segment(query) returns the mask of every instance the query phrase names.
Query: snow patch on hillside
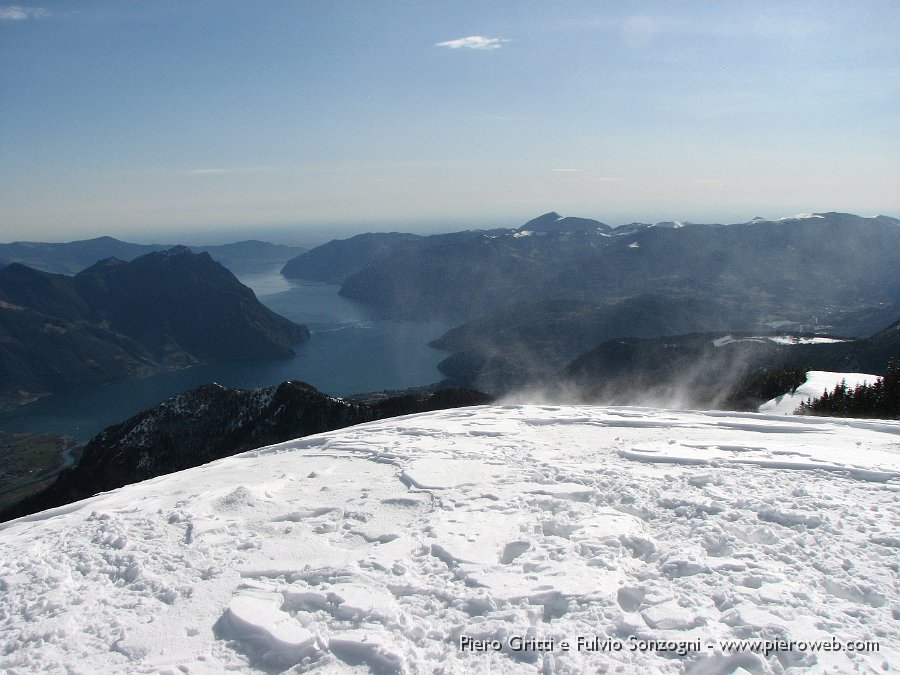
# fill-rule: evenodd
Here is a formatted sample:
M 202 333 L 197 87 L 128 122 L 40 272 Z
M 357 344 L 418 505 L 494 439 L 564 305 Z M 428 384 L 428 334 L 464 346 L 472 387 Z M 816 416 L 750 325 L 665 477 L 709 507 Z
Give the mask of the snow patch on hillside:
M 264 448 L 138 484 L 0 526 L 0 667 L 15 672 L 341 672 L 410 673 L 629 672 L 884 672 L 900 664 L 900 593 L 896 583 L 900 522 L 900 423 L 596 406 L 495 406 L 436 412 L 377 422 Z M 723 639 L 877 640 L 878 653 L 791 649 L 764 654 L 733 651 Z M 629 644 L 667 640 L 680 647 L 631 651 Z M 589 646 L 620 643 L 619 652 Z M 491 645 L 485 652 L 462 647 Z
M 815 218 L 824 219 L 825 216 L 818 214 L 802 213 L 798 213 L 792 216 L 779 218 L 779 221 L 794 220 L 799 220 Z
M 769 340 L 778 344 L 790 345 L 823 344 L 833 344 L 851 341 L 846 339 L 815 336 L 793 336 L 787 335 L 785 336 L 768 336 Z
M 760 413 L 780 415 L 792 415 L 801 404 L 821 396 L 826 391 L 832 391 L 843 381 L 851 390 L 862 384 L 873 384 L 880 376 L 863 373 L 841 373 L 822 371 L 809 371 L 806 375 L 806 380 L 792 393 L 788 393 L 766 402 L 758 408 Z
M 812 336 L 779 335 L 747 336 L 740 336 L 736 337 L 729 334 L 711 341 L 715 347 L 719 347 L 738 342 L 751 342 L 762 343 L 768 341 L 778 344 L 785 345 L 831 344 L 851 341 L 846 339 L 828 337 Z

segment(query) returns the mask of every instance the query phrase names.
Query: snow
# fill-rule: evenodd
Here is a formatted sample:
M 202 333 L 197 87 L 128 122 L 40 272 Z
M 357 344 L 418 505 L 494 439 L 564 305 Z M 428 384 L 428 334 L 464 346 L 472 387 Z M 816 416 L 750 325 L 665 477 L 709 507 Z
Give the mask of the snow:
M 900 665 L 900 592 L 897 581 L 900 540 L 900 423 L 746 413 L 677 411 L 627 407 L 521 405 L 470 408 L 400 417 L 263 448 L 0 525 L 0 668 L 10 672 L 133 673 L 305 672 L 442 673 L 616 672 L 686 673 L 886 672 Z M 802 641 L 875 641 L 879 651 L 814 650 L 808 645 L 775 647 L 767 654 L 738 650 L 724 640 Z
M 845 339 L 815 336 L 811 337 L 807 336 L 793 336 L 787 335 L 785 336 L 769 336 L 768 339 L 775 343 L 788 345 L 807 344 L 832 344 L 850 341 Z
M 783 217 L 779 219 L 780 221 L 791 220 L 798 220 L 816 218 L 824 219 L 825 216 L 818 214 L 802 213 L 798 213 L 794 215 L 787 217 Z
M 767 340 L 775 343 L 784 345 L 817 344 L 830 344 L 850 341 L 845 339 L 815 336 L 794 336 L 790 335 L 770 336 L 744 336 L 735 338 L 733 335 L 728 335 L 712 340 L 712 344 L 716 347 L 718 347 L 737 342 L 763 342 Z
M 825 391 L 833 391 L 843 380 L 850 390 L 862 384 L 874 384 L 879 377 L 878 375 L 859 373 L 842 373 L 822 371 L 808 371 L 805 382 L 799 386 L 795 392 L 782 395 L 763 404 L 758 409 L 760 413 L 780 415 L 792 415 L 798 407 L 809 399 L 814 399 L 821 396 Z

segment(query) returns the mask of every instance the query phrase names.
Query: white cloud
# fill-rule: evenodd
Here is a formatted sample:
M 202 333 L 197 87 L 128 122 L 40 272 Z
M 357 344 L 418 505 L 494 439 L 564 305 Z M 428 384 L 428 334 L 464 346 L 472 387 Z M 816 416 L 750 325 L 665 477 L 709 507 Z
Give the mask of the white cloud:
M 551 171 L 561 173 L 569 173 L 582 172 L 582 169 L 576 168 L 555 168 Z
M 507 42 L 508 40 L 497 38 L 481 36 L 469 36 L 462 38 L 436 43 L 435 46 L 446 47 L 453 49 L 458 49 L 462 48 L 478 50 L 499 49 L 503 42 Z
M 45 9 L 33 7 L 27 7 L 15 5 L 0 7 L 0 21 L 19 21 L 26 20 L 30 18 L 43 18 L 50 15 Z

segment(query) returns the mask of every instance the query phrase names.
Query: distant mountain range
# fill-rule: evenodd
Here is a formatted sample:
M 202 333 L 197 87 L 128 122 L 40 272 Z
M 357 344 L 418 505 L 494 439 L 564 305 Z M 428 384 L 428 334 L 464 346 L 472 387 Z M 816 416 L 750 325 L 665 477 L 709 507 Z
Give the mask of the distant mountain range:
M 144 255 L 126 263 L 114 258 L 103 260 L 71 277 L 39 271 L 15 262 L 0 270 L 0 405 L 15 405 L 53 391 L 135 377 L 204 362 L 291 357 L 291 345 L 308 338 L 310 332 L 260 305 L 252 291 L 238 282 L 234 275 L 205 253 L 195 254 L 183 246 Z
M 105 429 L 86 445 L 77 465 L 60 473 L 55 482 L 43 491 L 0 513 L 0 521 L 78 500 L 106 490 L 199 465 L 246 450 L 382 418 L 454 407 L 489 403 L 493 399 L 479 392 L 461 389 L 427 389 L 396 392 L 388 396 L 373 395 L 355 400 L 331 397 L 302 382 L 285 382 L 277 386 L 254 390 L 233 389 L 211 383 L 178 395 L 121 423 Z
M 108 236 L 63 243 L 30 242 L 26 241 L 0 244 L 0 268 L 15 262 L 46 272 L 73 275 L 103 259 L 114 257 L 126 261 L 154 252 L 169 249 L 173 245 L 127 243 Z M 189 246 L 194 253 L 208 252 L 212 258 L 236 274 L 268 271 L 305 251 L 302 247 L 283 246 L 255 240 L 219 245 Z
M 845 213 L 802 214 L 774 221 L 756 217 L 747 223 L 702 225 L 672 221 L 653 224 L 635 223 L 615 228 L 596 220 L 563 216 L 550 211 L 517 228 L 423 236 L 396 233 L 364 235 L 318 247 L 291 260 L 283 270 L 284 276 L 342 284 L 340 294 L 365 303 L 380 314 L 403 319 L 450 318 L 462 323 L 431 344 L 452 353 L 439 366 L 452 381 L 497 393 L 555 376 L 573 359 L 617 338 L 647 338 L 713 331 L 786 332 L 860 337 L 872 334 L 900 316 L 900 220 L 885 216 L 867 218 Z
M 369 235 L 311 250 L 286 264 L 285 276 L 340 282 L 342 295 L 364 302 L 383 315 L 412 319 L 437 316 L 463 321 L 491 315 L 519 303 L 565 300 L 600 306 L 647 294 L 710 299 L 740 307 L 749 320 L 781 319 L 805 325 L 828 325 L 841 332 L 862 335 L 886 324 L 900 307 L 900 220 L 884 216 L 869 218 L 839 213 L 816 214 L 775 221 L 756 219 L 743 224 L 637 223 L 613 229 L 597 221 L 548 213 L 518 228 L 417 237 L 410 235 Z M 340 271 L 331 275 L 314 272 L 314 260 L 321 269 Z
M 439 251 L 445 248 L 452 251 L 459 245 L 488 236 L 510 232 L 505 229 L 455 232 L 425 236 L 399 232 L 362 234 L 343 240 L 334 240 L 295 257 L 282 268 L 282 273 L 286 278 L 342 284 L 361 270 L 381 265 L 383 256 L 393 257 L 414 256 L 423 250 L 434 248 Z
M 207 384 L 104 431 L 87 445 L 82 460 L 25 509 L 43 508 L 255 447 L 391 415 L 488 401 L 476 388 L 496 395 L 530 387 L 583 401 L 751 408 L 765 399 L 788 391 L 802 380 L 806 369 L 883 373 L 889 358 L 900 353 L 900 220 L 829 213 L 727 225 L 698 225 L 676 222 L 610 227 L 599 221 L 547 213 L 517 228 L 423 236 L 401 233 L 366 234 L 326 244 L 288 260 L 281 273 L 289 278 L 341 284 L 341 292 L 392 318 L 455 318 L 461 323 L 431 344 L 451 353 L 439 366 L 455 389 L 337 400 L 296 381 L 251 393 Z M 53 390 L 132 377 L 204 362 L 291 356 L 291 345 L 310 336 L 307 330 L 265 309 L 250 291 L 208 254 L 177 247 L 125 261 L 107 258 L 70 277 L 36 270 L 14 262 L 0 270 L 0 404 L 13 405 Z M 249 242 L 222 251 L 237 256 L 252 255 Z M 258 259 L 266 259 L 272 245 L 261 245 Z M 103 245 L 134 247 L 104 237 Z M 78 248 L 64 249 L 72 265 Z

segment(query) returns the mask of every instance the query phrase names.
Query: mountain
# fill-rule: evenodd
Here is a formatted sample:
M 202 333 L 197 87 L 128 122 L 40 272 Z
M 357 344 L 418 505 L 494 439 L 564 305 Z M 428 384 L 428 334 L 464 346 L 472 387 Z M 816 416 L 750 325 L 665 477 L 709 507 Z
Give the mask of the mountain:
M 606 304 L 649 293 L 680 297 L 713 297 L 730 304 L 741 304 L 750 319 L 778 316 L 803 324 L 824 323 L 842 332 L 861 334 L 853 314 L 897 305 L 900 290 L 900 220 L 883 216 L 865 218 L 849 214 L 827 213 L 816 217 L 726 225 L 645 226 L 607 231 L 600 227 L 565 231 L 501 230 L 456 239 L 425 237 L 385 251 L 343 281 L 341 294 L 368 304 L 384 315 L 406 318 L 437 316 L 466 320 L 496 312 L 515 303 L 564 298 Z M 552 225 L 547 216 L 538 224 Z
M 374 422 L 248 452 L 0 525 L 0 671 L 57 672 L 597 673 L 877 673 L 900 663 L 899 589 L 896 582 L 900 422 L 781 417 L 730 413 L 555 405 L 464 408 Z
M 54 243 L 23 241 L 0 244 L 0 257 L 11 263 L 18 263 L 39 270 L 52 273 L 73 275 L 102 259 L 114 257 L 126 261 L 149 253 L 166 249 L 164 245 L 151 244 L 147 245 L 124 242 L 108 236 L 63 243 Z
M 683 334 L 694 331 L 751 329 L 754 325 L 741 306 L 704 298 L 680 298 L 661 295 L 641 295 L 611 304 L 598 304 L 587 301 L 561 298 L 518 303 L 481 318 L 462 324 L 430 343 L 434 347 L 453 353 L 437 367 L 451 380 L 496 394 L 526 383 L 533 384 L 547 378 L 555 378 L 565 364 L 607 340 L 624 337 L 652 337 Z
M 232 389 L 213 383 L 182 393 L 121 423 L 105 429 L 86 445 L 76 466 L 60 473 L 55 482 L 45 490 L 0 513 L 1 520 L 76 501 L 103 491 L 192 467 L 246 450 L 387 417 L 445 408 L 488 403 L 491 398 L 476 391 L 457 389 L 401 392 L 391 396 L 374 398 L 368 402 L 346 400 L 329 396 L 302 382 L 285 382 L 275 387 L 252 390 Z
M 574 217 L 563 217 L 555 212 L 549 212 L 527 222 L 516 231 L 521 232 L 538 232 L 542 233 L 557 232 L 598 231 L 608 233 L 612 231 L 611 227 L 596 220 Z
M 425 236 L 402 233 L 369 233 L 342 240 L 334 240 L 303 254 L 287 263 L 281 273 L 288 278 L 333 283 L 344 283 L 348 278 L 369 267 L 378 267 L 386 257 L 402 258 L 408 254 L 415 255 L 420 251 L 429 248 L 454 247 L 464 242 L 513 232 L 507 229 L 490 230 L 470 230 Z
M 379 255 L 400 243 L 422 239 L 418 235 L 394 232 L 388 233 L 369 233 L 357 235 L 345 240 L 333 240 L 289 260 L 280 271 L 285 278 L 331 283 L 340 283 L 353 273 L 363 268 Z
M 112 258 L 128 261 L 149 253 L 169 249 L 173 245 L 151 244 L 139 244 L 124 242 L 108 236 L 93 239 L 61 243 L 30 242 L 26 241 L 0 244 L 0 261 L 4 260 L 8 263 L 16 262 L 38 270 L 52 273 L 73 275 L 103 259 Z M 267 271 L 304 251 L 304 249 L 251 240 L 229 244 L 189 247 L 196 252 L 207 252 L 235 274 Z
M 183 246 L 142 256 L 128 263 L 108 258 L 71 277 L 38 271 L 16 263 L 0 270 L 0 404 L 15 405 L 47 393 L 73 387 L 127 379 L 204 362 L 291 357 L 291 345 L 309 337 L 309 331 L 262 307 L 253 293 L 206 253 L 194 254 Z

